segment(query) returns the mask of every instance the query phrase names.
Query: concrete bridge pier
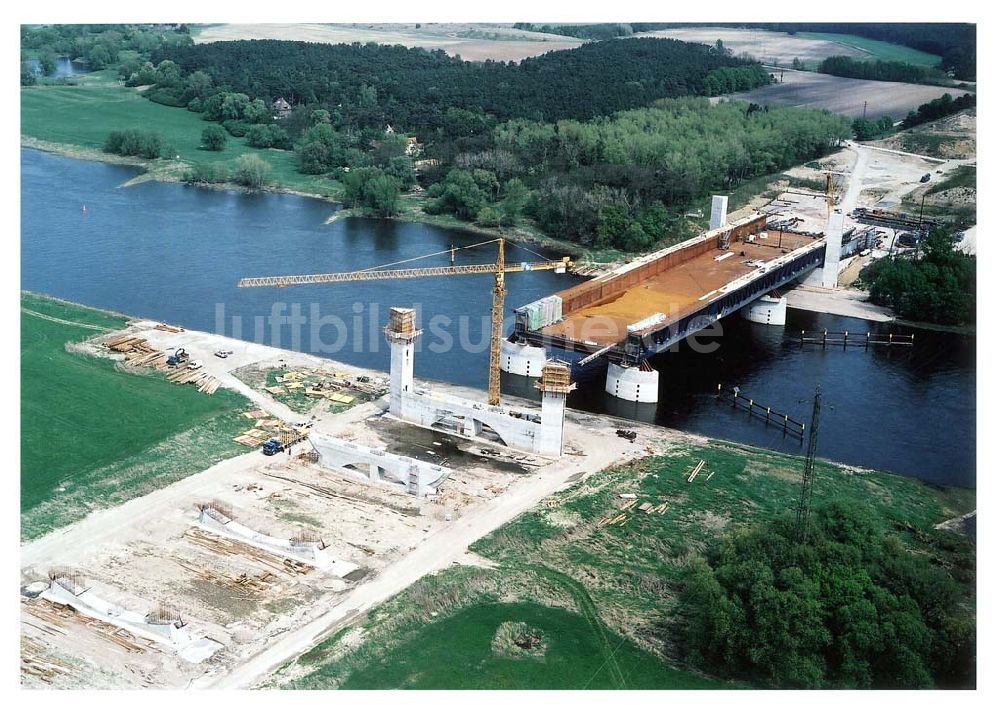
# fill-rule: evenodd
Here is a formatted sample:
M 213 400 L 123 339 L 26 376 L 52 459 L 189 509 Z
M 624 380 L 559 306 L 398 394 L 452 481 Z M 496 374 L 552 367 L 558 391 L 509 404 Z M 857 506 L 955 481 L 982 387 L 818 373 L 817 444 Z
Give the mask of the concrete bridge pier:
M 659 372 L 645 364 L 639 367 L 632 367 L 609 363 L 607 373 L 605 390 L 608 394 L 624 400 L 645 403 L 654 403 L 658 401 Z
M 752 322 L 770 325 L 783 326 L 786 320 L 787 306 L 787 298 L 767 294 L 741 308 L 740 313 L 743 318 Z
M 545 348 L 534 346 L 524 342 L 513 342 L 505 339 L 501 345 L 501 369 L 508 373 L 527 377 L 540 378 L 546 361 Z

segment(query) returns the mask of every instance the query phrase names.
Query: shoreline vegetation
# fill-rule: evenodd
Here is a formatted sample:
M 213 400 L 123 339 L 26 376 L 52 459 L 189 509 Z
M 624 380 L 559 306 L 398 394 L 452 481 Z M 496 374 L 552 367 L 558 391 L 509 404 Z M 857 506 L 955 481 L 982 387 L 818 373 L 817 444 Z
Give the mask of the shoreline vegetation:
M 127 187 L 150 181 L 169 183 L 179 183 L 192 187 L 245 193 L 254 191 L 290 195 L 319 200 L 342 207 L 325 220 L 325 224 L 331 224 L 339 220 L 356 217 L 365 218 L 379 218 L 404 222 L 417 222 L 530 244 L 560 251 L 590 263 L 609 264 L 617 262 L 628 254 L 616 250 L 587 248 L 578 243 L 556 239 L 522 225 L 487 228 L 444 214 L 432 214 L 424 212 L 421 207 L 426 199 L 414 194 L 403 196 L 404 207 L 397 215 L 385 217 L 375 215 L 362 208 L 347 207 L 342 200 L 326 194 L 300 190 L 271 182 L 258 189 L 250 189 L 231 180 L 217 183 L 193 183 L 185 181 L 183 176 L 189 165 L 183 162 L 123 156 L 79 145 L 49 141 L 21 134 L 21 147 L 69 158 L 137 168 L 143 171 L 121 185 Z

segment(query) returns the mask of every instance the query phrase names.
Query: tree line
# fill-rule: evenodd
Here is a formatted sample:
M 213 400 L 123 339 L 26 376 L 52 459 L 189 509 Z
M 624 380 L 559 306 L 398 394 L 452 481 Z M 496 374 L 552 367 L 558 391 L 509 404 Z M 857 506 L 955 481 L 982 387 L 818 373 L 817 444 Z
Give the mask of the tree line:
M 912 551 L 898 533 L 886 531 L 871 511 L 861 506 L 836 503 L 818 508 L 801 539 L 793 519 L 789 517 L 731 533 L 707 561 L 694 565 L 683 596 L 686 658 L 691 664 L 721 676 L 779 688 L 975 688 L 976 620 L 964 604 L 974 591 L 974 553 L 965 539 L 940 531 L 919 535 Z
M 945 74 L 937 69 L 915 65 L 900 61 L 866 60 L 859 60 L 844 56 L 825 57 L 816 70 L 821 73 L 850 78 L 895 82 L 916 83 L 936 83 L 946 78 Z
M 55 57 L 64 56 L 85 62 L 89 70 L 99 70 L 115 65 L 128 58 L 148 57 L 151 52 L 168 45 L 189 45 L 193 43 L 186 25 L 95 24 L 91 25 L 71 24 L 21 25 L 21 49 L 23 62 L 29 52 L 37 55 L 43 75 L 49 76 L 55 72 Z
M 909 320 L 951 325 L 975 323 L 976 307 L 975 301 L 976 257 L 956 251 L 946 229 L 937 229 L 929 234 L 919 246 L 919 254 L 912 258 L 896 257 L 877 260 L 862 271 L 862 278 L 868 287 L 870 299 L 875 303 L 891 307 L 898 316 Z
M 951 115 L 966 109 L 976 107 L 976 96 L 968 93 L 956 98 L 946 93 L 940 97 L 918 106 L 917 110 L 909 112 L 906 118 L 900 122 L 899 128 L 904 130 Z M 896 127 L 891 116 L 885 115 L 875 120 L 864 118 L 856 118 L 852 123 L 852 130 L 857 140 L 870 140 L 882 137 L 894 132 Z

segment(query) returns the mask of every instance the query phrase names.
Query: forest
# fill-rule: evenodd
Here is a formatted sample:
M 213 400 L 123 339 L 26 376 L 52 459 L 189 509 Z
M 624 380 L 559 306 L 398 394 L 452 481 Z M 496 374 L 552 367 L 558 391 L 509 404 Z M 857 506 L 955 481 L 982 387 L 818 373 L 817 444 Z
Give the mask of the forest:
M 718 675 L 776 688 L 975 688 L 975 620 L 962 603 L 974 592 L 974 555 L 964 540 L 941 532 L 916 536 L 917 547 L 907 546 L 901 533 L 885 530 L 872 510 L 859 504 L 833 503 L 818 508 L 801 534 L 791 517 L 731 533 L 705 562 L 694 565 L 682 600 L 687 614 L 686 657 L 696 665 Z M 929 557 L 931 546 L 947 559 L 947 563 Z
M 437 51 L 370 44 L 330 45 L 271 40 L 220 42 L 189 46 L 164 47 L 152 54 L 153 65 L 169 59 L 179 67 L 183 76 L 199 71 L 209 76 L 214 86 L 270 102 L 281 96 L 290 103 L 313 105 L 330 110 L 340 124 L 362 127 L 401 125 L 424 140 L 440 134 L 451 137 L 487 130 L 500 121 L 519 118 L 539 120 L 582 119 L 648 105 L 659 98 L 706 94 L 706 79 L 714 69 L 748 67 L 751 87 L 766 84 L 771 78 L 753 64 L 707 46 L 673 40 L 643 38 L 609 42 L 592 42 L 570 50 L 549 53 L 520 62 L 466 62 Z M 161 90 L 183 99 L 183 87 L 162 86 Z
M 847 119 L 820 111 L 773 107 L 769 109 L 740 102 L 725 102 L 713 106 L 704 97 L 663 100 L 654 106 L 587 121 L 560 121 L 554 124 L 521 120 L 507 122 L 495 128 L 489 149 L 457 155 L 442 182 L 429 188 L 430 210 L 450 212 L 462 219 L 484 221 L 517 210 L 507 202 L 513 197 L 545 232 L 585 244 L 635 251 L 684 233 L 683 210 L 710 193 L 729 191 L 745 180 L 823 156 L 850 135 Z

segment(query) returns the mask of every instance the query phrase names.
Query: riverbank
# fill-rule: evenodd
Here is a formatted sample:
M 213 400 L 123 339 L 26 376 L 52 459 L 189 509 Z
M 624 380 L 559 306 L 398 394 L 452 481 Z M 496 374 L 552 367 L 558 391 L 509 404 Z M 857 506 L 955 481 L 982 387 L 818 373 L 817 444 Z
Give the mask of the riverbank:
M 892 310 L 869 302 L 867 292 L 848 288 L 828 289 L 801 284 L 787 290 L 782 294 L 786 297 L 788 307 L 811 312 L 824 313 L 876 322 L 890 322 L 896 320 Z

